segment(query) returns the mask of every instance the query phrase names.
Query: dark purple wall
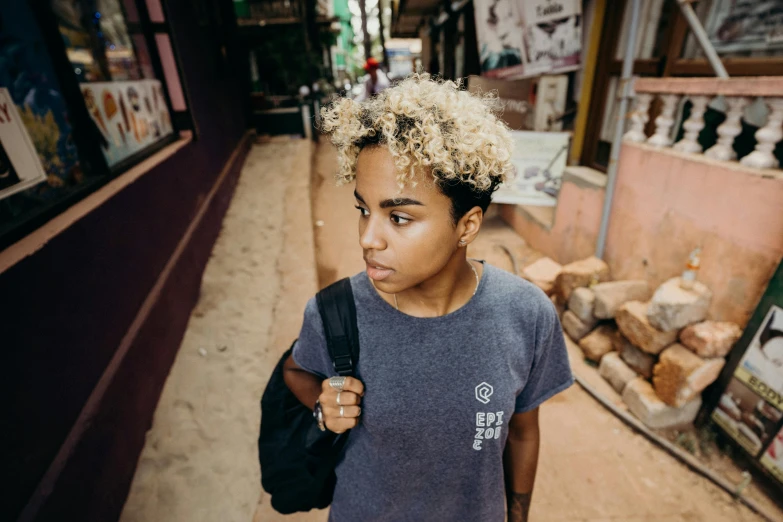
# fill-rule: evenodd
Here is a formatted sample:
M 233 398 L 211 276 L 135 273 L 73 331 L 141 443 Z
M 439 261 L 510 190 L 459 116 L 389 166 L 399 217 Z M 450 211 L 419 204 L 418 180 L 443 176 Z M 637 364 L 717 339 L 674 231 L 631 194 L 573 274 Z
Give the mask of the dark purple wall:
M 244 92 L 234 74 L 237 64 L 219 63 L 217 35 L 201 31 L 193 16 L 192 4 L 186 0 L 173 0 L 166 3 L 198 133 L 197 139 L 49 242 L 43 249 L 0 275 L 0 388 L 5 405 L 2 417 L 0 520 L 15 520 L 58 451 L 142 304 L 245 131 Z M 198 294 L 200 279 L 229 201 L 244 154 L 220 190 L 135 341 L 49 497 L 43 503 L 36 520 L 110 521 L 118 517 L 156 404 Z M 228 57 L 236 56 L 229 41 Z

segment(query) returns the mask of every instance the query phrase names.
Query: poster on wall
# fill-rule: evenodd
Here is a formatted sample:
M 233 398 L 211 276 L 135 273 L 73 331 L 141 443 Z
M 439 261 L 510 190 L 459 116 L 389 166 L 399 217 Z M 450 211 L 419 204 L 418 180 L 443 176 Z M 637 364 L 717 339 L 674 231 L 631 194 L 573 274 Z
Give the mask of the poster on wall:
M 0 91 L 0 200 L 13 194 L 31 187 L 46 180 L 46 175 L 42 166 L 41 161 L 19 113 L 7 88 L 2 87 Z
M 102 145 L 108 164 L 112 166 L 147 147 L 173 132 L 170 115 L 167 108 L 160 81 L 156 80 L 138 80 L 123 82 L 96 82 L 80 84 L 87 108 L 102 137 Z
M 766 51 L 783 48 L 783 0 L 745 0 L 739 2 L 735 0 L 714 0 L 707 18 L 705 25 L 709 38 L 718 53 L 741 53 L 755 51 Z
M 580 65 L 582 40 L 581 2 L 576 0 L 474 0 L 476 26 L 482 75 L 493 77 L 511 79 L 566 72 L 578 69 Z
M 566 162 L 570 138 L 570 134 L 563 132 L 545 132 L 513 131 L 514 147 L 512 161 L 515 171 L 513 179 L 503 184 L 493 195 L 492 201 L 495 203 L 542 206 L 555 206 Z
M 761 463 L 779 482 L 783 483 L 783 427 L 777 434 L 772 442 L 764 453 L 761 459 Z
M 734 372 L 733 377 L 720 398 L 717 408 L 712 412 L 712 419 L 752 456 L 759 458 L 772 473 L 781 479 L 781 453 L 783 449 L 780 430 L 783 417 L 783 308 L 772 305 L 752 339 Z

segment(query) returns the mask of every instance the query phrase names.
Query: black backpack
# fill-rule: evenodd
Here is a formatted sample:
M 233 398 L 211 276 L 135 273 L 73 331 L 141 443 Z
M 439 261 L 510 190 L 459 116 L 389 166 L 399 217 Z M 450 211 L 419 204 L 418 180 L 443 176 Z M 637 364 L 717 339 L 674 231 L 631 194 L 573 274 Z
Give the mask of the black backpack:
M 283 514 L 326 508 L 331 502 L 336 481 L 335 469 L 346 443 L 349 432 L 339 435 L 329 431 L 323 432 L 318 429 L 311 410 L 300 402 L 286 386 L 283 376 L 283 367 L 294 346 L 285 352 L 274 370 L 261 399 L 261 423 L 258 443 L 262 488 L 271 495 L 272 508 Z M 350 281 L 346 278 L 324 289 L 315 296 L 323 324 L 328 348 L 336 373 L 341 376 L 353 376 L 359 356 L 359 341 L 355 307 Z

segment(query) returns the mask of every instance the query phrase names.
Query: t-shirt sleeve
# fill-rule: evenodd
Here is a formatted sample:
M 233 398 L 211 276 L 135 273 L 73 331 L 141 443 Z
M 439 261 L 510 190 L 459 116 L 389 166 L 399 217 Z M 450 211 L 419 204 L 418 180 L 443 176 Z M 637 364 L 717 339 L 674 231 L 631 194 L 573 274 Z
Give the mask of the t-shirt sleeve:
M 306 305 L 303 324 L 299 337 L 293 348 L 293 360 L 300 368 L 324 378 L 336 376 L 328 351 L 323 325 L 315 299 L 314 297 Z
M 516 400 L 515 413 L 523 413 L 534 409 L 550 398 L 571 386 L 574 381 L 569 362 L 562 330 L 556 311 L 551 303 L 545 303 L 537 321 L 534 358 L 527 382 Z

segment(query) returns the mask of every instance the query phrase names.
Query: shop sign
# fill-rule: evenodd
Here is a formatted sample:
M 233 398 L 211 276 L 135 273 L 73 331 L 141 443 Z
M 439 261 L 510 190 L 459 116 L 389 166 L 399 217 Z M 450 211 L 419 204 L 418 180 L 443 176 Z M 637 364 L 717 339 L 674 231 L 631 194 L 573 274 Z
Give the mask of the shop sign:
M 581 1 L 575 0 L 474 0 L 476 26 L 482 75 L 492 77 L 514 79 L 571 71 L 579 68 L 581 60 L 582 30 Z
M 112 166 L 172 133 L 173 129 L 160 81 L 148 79 L 142 80 L 115 82 L 98 82 L 84 83 L 80 85 L 87 108 L 102 137 L 102 145 L 108 164 Z
M 732 438 L 774 476 L 783 483 L 783 376 L 783 308 L 773 304 L 750 342 L 716 408 L 712 414 L 712 419 Z
M 17 109 L 7 88 L 1 87 L 0 92 L 0 200 L 20 191 L 25 190 L 47 179 L 39 157 Z
M 503 185 L 494 193 L 492 201 L 496 203 L 543 206 L 555 206 L 565 168 L 570 137 L 570 133 L 562 132 L 543 132 L 513 131 L 514 147 L 512 161 L 515 171 L 513 179 Z

